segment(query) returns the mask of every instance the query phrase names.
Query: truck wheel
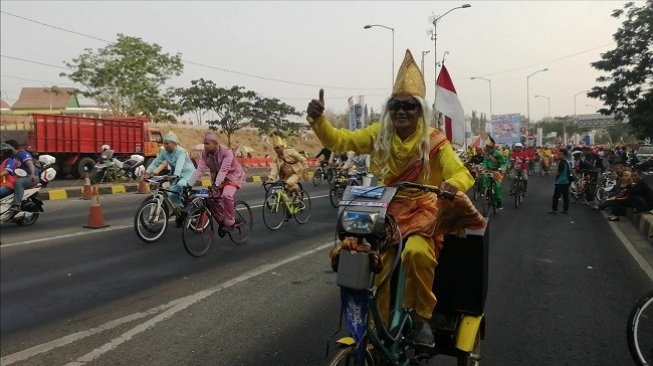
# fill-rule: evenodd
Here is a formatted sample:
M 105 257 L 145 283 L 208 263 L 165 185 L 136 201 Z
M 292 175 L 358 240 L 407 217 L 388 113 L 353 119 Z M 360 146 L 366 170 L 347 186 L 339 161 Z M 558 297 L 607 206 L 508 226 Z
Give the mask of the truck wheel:
M 84 157 L 79 160 L 77 166 L 77 178 L 81 178 L 85 172 L 89 172 L 90 173 L 92 172 L 94 168 L 96 163 L 93 159 L 88 157 Z

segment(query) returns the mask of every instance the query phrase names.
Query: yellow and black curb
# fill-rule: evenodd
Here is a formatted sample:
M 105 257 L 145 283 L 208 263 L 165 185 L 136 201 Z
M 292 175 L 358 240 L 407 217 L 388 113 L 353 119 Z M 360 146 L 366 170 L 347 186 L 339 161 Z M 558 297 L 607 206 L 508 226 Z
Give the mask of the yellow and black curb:
M 82 197 L 82 186 L 71 187 L 56 189 L 51 189 L 40 192 L 39 197 L 43 200 L 55 200 L 78 199 Z M 97 187 L 99 195 L 123 194 L 128 193 L 136 193 L 138 190 L 138 183 L 127 183 L 123 184 L 116 184 L 116 185 Z M 259 183 L 263 181 L 263 177 L 259 175 L 254 175 L 246 177 L 246 182 L 253 183 Z M 206 187 L 210 185 L 210 179 L 202 179 L 202 186 Z M 310 172 L 308 177 L 312 177 L 312 172 Z

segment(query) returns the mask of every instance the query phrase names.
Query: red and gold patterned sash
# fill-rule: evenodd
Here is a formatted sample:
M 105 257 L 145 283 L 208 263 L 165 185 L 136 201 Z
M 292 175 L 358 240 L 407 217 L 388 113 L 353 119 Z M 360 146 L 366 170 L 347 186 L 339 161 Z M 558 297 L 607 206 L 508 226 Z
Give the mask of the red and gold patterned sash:
M 403 182 L 416 182 L 423 170 L 422 156 L 415 156 L 411 162 L 407 164 L 407 168 L 395 177 L 390 179 L 389 186 Z M 446 136 L 435 129 L 430 135 L 430 144 L 429 159 L 433 159 L 438 153 L 441 147 L 447 142 Z

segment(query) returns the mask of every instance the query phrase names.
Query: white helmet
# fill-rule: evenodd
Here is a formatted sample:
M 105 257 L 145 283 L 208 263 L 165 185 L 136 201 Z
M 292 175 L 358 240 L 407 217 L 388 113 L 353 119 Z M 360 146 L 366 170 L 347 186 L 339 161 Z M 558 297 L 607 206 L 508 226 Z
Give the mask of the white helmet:
M 522 143 L 517 143 L 512 147 L 523 147 Z
M 111 147 L 109 145 L 105 144 L 101 146 L 101 151 L 111 150 Z

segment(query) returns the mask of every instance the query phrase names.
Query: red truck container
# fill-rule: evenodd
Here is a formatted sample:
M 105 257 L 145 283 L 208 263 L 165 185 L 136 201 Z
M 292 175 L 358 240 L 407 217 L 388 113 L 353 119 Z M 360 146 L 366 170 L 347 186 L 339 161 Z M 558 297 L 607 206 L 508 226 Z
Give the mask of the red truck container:
M 157 154 L 163 140 L 160 130 L 147 127 L 146 120 L 139 118 L 94 118 L 60 115 L 32 114 L 33 122 L 31 130 L 23 131 L 23 138 L 16 138 L 20 144 L 25 146 L 29 150 L 54 156 L 57 160 L 57 164 L 61 172 L 78 177 L 87 169 L 91 171 L 100 152 L 101 146 L 107 144 L 116 152 L 114 156 L 126 158 L 133 154 L 139 154 L 145 156 L 147 162 Z M 19 135 L 22 131 L 3 131 L 3 135 Z

